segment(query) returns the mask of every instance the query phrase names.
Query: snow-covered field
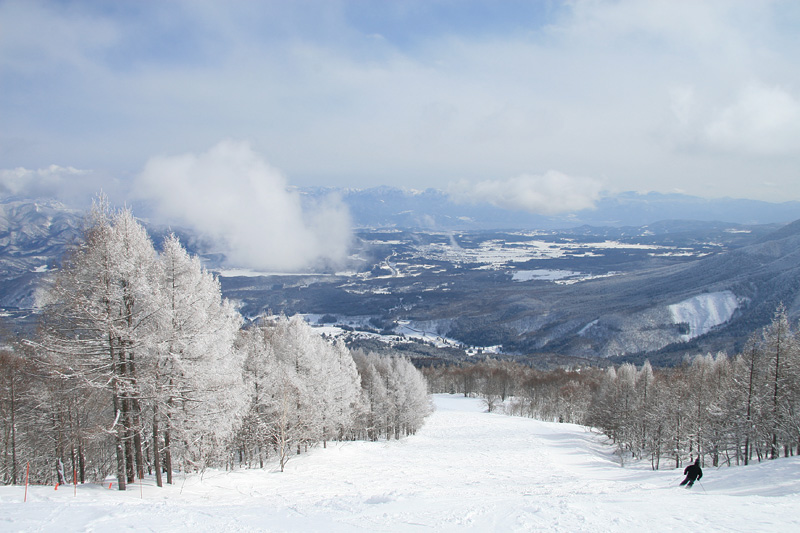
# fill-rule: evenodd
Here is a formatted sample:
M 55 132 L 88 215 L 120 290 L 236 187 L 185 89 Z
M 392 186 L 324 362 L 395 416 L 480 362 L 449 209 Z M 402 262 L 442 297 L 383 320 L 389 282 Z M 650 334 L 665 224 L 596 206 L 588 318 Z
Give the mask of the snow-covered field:
M 598 250 L 652 250 L 656 253 L 685 253 L 689 250 L 668 246 L 639 244 L 610 241 L 583 243 L 565 241 L 561 239 L 556 242 L 541 240 L 527 240 L 516 242 L 497 239 L 481 242 L 477 248 L 462 248 L 451 239 L 451 243 L 437 243 L 415 247 L 421 257 L 454 263 L 482 263 L 484 268 L 499 269 L 514 263 L 523 263 L 531 260 L 553 259 L 567 257 L 600 257 Z
M 345 443 L 317 449 L 290 461 L 284 474 L 272 467 L 264 470 L 212 471 L 178 480 L 177 486 L 159 489 L 147 480 L 123 493 L 100 485 L 72 487 L 31 487 L 23 504 L 23 487 L 0 487 L 0 530 L 5 531 L 304 531 L 568 531 L 572 532 L 631 531 L 800 531 L 800 459 L 792 458 L 735 468 L 705 468 L 703 480 L 691 490 L 679 488 L 680 470 L 651 471 L 646 463 L 620 466 L 610 447 L 603 445 L 603 438 L 581 427 L 485 413 L 480 401 L 454 396 L 435 396 L 437 410 L 418 434 L 402 441 Z
M 572 284 L 588 280 L 610 277 L 619 274 L 614 271 L 604 274 L 596 275 L 586 274 L 579 272 L 566 270 L 552 269 L 538 269 L 536 270 L 518 270 L 512 272 L 512 281 L 518 282 L 537 281 L 551 281 L 557 284 Z

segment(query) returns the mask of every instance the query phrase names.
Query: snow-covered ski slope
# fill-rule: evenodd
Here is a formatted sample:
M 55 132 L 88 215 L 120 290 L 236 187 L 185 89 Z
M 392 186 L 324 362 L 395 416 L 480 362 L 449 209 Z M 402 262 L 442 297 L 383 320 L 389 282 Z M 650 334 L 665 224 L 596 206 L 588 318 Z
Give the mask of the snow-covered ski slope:
M 179 480 L 176 486 L 159 489 L 147 480 L 123 493 L 98 485 L 79 486 L 75 497 L 73 487 L 30 487 L 27 504 L 22 502 L 24 487 L 0 487 L 0 531 L 160 531 L 183 532 L 308 531 L 331 532 L 354 531 L 567 531 L 571 532 L 644 531 L 773 531 L 777 532 L 800 531 L 800 460 L 791 458 L 734 468 L 705 467 L 703 480 L 691 490 L 678 487 L 681 470 L 650 471 L 648 464 L 628 464 L 623 468 L 604 439 L 582 427 L 486 413 L 478 400 L 442 395 L 434 397 L 437 409 L 419 434 L 401 441 L 344 443 L 316 449 L 290 461 L 284 474 L 273 468 L 262 470 L 213 471 Z

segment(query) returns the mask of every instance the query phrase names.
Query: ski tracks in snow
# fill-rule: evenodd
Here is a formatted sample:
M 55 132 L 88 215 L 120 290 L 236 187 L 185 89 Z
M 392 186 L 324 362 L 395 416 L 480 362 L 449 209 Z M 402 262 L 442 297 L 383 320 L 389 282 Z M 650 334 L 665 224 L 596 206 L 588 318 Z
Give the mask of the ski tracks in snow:
M 436 411 L 416 435 L 399 441 L 337 443 L 291 458 L 282 474 L 273 463 L 266 469 L 207 472 L 176 481 L 176 486 L 154 487 L 151 479 L 122 493 L 96 485 L 79 486 L 75 498 L 71 489 L 55 491 L 50 487 L 31 487 L 27 504 L 22 502 L 22 487 L 0 487 L 0 531 L 99 531 L 117 530 L 193 532 L 301 531 L 305 532 L 398 531 L 550 532 L 671 531 L 800 531 L 800 458 L 783 459 L 741 468 L 705 468 L 703 480 L 691 490 L 676 487 L 683 468 L 652 471 L 646 461 L 621 468 L 612 448 L 602 437 L 582 427 L 486 413 L 480 400 L 437 394 Z

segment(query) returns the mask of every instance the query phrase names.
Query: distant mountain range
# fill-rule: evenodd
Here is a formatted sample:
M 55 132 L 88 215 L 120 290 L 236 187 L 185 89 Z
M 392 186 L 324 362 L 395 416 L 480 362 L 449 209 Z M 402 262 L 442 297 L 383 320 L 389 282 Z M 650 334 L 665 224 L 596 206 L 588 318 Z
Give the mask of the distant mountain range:
M 0 202 L 0 309 L 17 308 L 27 309 L 33 306 L 35 290 L 44 274 L 58 263 L 66 252 L 70 244 L 75 243 L 81 236 L 82 213 L 68 208 L 59 202 L 48 200 L 9 199 Z
M 707 199 L 680 194 L 672 194 L 627 192 L 601 198 L 594 208 L 556 216 L 538 215 L 520 211 L 510 211 L 487 204 L 464 204 L 454 202 L 448 194 L 435 188 L 417 191 L 391 187 L 362 189 L 312 188 L 298 189 L 306 198 L 317 200 L 330 194 L 337 194 L 349 208 L 355 225 L 359 227 L 387 227 L 454 230 L 523 229 L 564 229 L 585 225 L 603 227 L 641 226 L 664 220 L 720 221 L 730 223 L 747 224 L 786 223 L 800 218 L 800 202 L 769 203 L 763 201 L 727 198 Z

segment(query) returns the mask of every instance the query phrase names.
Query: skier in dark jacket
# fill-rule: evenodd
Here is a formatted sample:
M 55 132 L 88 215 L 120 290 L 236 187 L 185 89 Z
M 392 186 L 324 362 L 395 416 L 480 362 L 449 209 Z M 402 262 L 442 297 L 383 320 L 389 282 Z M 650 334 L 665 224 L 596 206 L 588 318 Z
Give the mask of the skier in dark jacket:
M 687 488 L 691 488 L 696 480 L 702 479 L 702 470 L 699 464 L 701 459 L 698 457 L 694 463 L 686 467 L 683 474 L 687 477 L 679 484 L 682 486 L 687 484 Z

